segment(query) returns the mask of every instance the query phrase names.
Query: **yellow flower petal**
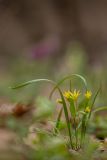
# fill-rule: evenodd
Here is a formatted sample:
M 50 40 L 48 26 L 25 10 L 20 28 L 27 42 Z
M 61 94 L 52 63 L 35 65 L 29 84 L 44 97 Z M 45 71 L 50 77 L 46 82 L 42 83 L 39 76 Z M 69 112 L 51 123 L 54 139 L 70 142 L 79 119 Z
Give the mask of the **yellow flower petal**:
M 76 88 L 73 92 L 69 91 L 67 91 L 64 93 L 64 97 L 69 101 L 71 99 L 75 101 L 77 100 L 80 95 L 80 91 L 78 91 L 80 90 L 76 91 Z
M 86 113 L 90 113 L 90 107 L 86 107 L 85 111 Z

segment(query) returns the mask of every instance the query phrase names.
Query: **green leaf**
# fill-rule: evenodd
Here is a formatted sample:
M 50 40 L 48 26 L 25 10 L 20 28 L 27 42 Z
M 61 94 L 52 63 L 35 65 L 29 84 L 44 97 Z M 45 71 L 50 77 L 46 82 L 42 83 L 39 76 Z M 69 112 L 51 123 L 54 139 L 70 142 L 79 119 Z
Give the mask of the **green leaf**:
M 71 127 L 71 125 L 69 121 L 69 117 L 66 103 L 63 95 L 60 89 L 58 88 L 62 101 L 64 112 L 67 126 L 68 130 L 68 132 L 70 140 L 71 147 L 73 147 L 72 140 Z
M 77 127 L 77 130 L 81 127 L 82 123 L 82 121 L 80 121 Z
M 17 85 L 9 88 L 14 89 L 18 89 L 26 86 L 31 84 L 43 81 L 48 82 L 49 82 L 55 85 L 56 83 L 54 81 L 47 79 L 33 79 L 35 80 L 31 80 Z
M 73 100 L 70 100 L 70 108 L 71 116 L 74 118 L 76 116 L 76 112 L 75 105 Z
M 99 107 L 94 109 L 93 112 L 94 113 L 99 112 L 97 111 L 107 110 L 107 106 L 103 106 L 105 107 Z
M 79 113 L 82 113 L 80 114 L 85 115 L 87 113 L 83 111 L 79 111 Z
M 91 105 L 91 110 L 94 105 L 96 99 L 101 89 L 101 86 L 97 91 L 94 97 Z
M 90 106 L 91 111 L 89 115 L 89 119 L 90 118 L 94 104 L 97 97 L 101 89 L 101 86 L 100 86 L 95 95 L 92 102 L 91 107 Z
M 58 115 L 58 116 L 54 130 L 56 135 L 57 131 L 58 133 L 60 122 L 61 118 L 63 109 L 63 106 L 60 110 L 59 114 Z
M 83 142 L 85 137 L 86 129 L 86 115 L 87 114 L 83 115 L 82 119 L 82 123 L 81 126 L 82 124 L 81 133 L 81 146 Z

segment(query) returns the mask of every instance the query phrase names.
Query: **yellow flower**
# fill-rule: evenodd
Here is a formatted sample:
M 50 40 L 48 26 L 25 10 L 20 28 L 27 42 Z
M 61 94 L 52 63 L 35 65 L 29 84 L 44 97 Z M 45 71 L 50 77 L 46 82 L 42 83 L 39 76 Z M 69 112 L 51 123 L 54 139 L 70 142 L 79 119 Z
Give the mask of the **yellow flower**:
M 61 99 L 57 99 L 56 102 L 62 104 L 62 100 Z
M 80 91 L 78 91 L 80 90 L 76 91 L 76 88 L 73 93 L 72 91 L 71 94 L 73 100 L 77 100 L 80 95 Z
M 91 91 L 87 91 L 85 94 L 85 97 L 88 99 L 90 99 L 92 95 L 92 92 Z
M 69 101 L 71 99 L 75 101 L 77 100 L 80 94 L 80 91 L 76 91 L 76 88 L 73 92 L 69 91 L 68 91 L 64 93 L 64 97 Z
M 71 92 L 70 91 L 66 91 L 64 94 L 64 97 L 68 100 L 69 100 L 73 97 L 71 97 Z
M 90 107 L 86 107 L 85 111 L 86 113 L 90 113 L 91 109 L 90 111 Z

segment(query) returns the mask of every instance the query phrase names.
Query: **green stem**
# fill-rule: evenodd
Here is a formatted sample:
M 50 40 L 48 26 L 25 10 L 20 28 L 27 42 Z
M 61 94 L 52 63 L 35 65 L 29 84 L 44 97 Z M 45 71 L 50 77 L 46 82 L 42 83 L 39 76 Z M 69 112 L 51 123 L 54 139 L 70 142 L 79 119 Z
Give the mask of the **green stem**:
M 65 117 L 68 130 L 68 132 L 70 140 L 71 147 L 73 148 L 72 137 L 71 131 L 71 127 L 70 123 L 69 118 L 67 107 L 67 106 L 62 93 L 60 89 L 58 88 L 62 101 L 64 110 Z
M 63 107 L 60 109 L 59 115 L 58 113 L 58 116 L 54 130 L 56 136 L 57 132 L 58 134 L 59 123 L 60 125 L 60 120 L 62 115 Z
M 76 149 L 78 146 L 78 131 L 76 127 L 75 128 L 75 132 L 76 144 Z

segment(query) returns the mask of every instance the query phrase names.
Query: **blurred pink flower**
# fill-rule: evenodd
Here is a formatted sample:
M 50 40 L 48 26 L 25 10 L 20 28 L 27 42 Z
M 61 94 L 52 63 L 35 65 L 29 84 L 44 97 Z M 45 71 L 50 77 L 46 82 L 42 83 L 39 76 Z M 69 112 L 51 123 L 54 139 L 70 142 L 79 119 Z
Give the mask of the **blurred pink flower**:
M 53 38 L 49 38 L 42 41 L 36 44 L 33 48 L 31 52 L 31 57 L 35 59 L 42 59 L 50 56 L 54 54 L 56 54 L 60 47 L 59 39 L 55 37 Z

